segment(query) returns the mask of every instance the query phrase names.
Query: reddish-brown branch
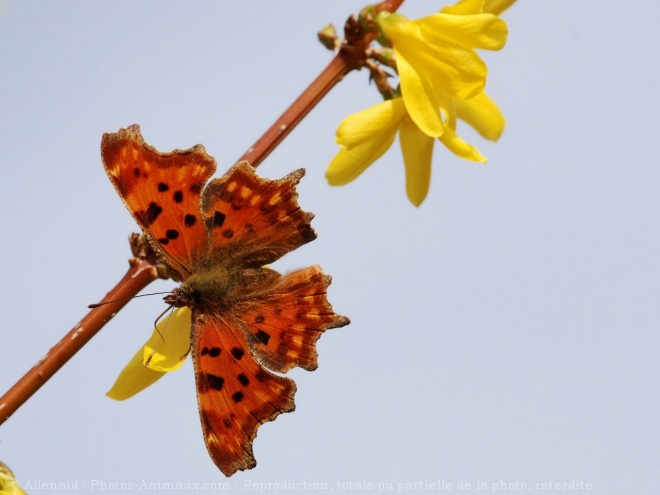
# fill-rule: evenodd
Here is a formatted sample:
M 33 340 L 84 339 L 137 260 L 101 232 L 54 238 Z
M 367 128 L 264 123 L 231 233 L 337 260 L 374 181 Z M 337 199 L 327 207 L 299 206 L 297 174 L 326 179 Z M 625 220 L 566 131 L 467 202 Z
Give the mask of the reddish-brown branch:
M 349 59 L 340 51 L 325 69 L 264 134 L 239 160 L 247 160 L 253 167 L 257 167 L 316 105 L 352 68 Z
M 158 277 L 158 271 L 156 266 L 152 261 L 145 259 L 132 259 L 130 268 L 123 278 L 106 296 L 101 303 L 108 301 L 116 301 L 111 303 L 104 304 L 92 310 L 29 371 L 0 399 L 0 425 L 6 420 L 72 357 L 125 305 L 146 286 Z

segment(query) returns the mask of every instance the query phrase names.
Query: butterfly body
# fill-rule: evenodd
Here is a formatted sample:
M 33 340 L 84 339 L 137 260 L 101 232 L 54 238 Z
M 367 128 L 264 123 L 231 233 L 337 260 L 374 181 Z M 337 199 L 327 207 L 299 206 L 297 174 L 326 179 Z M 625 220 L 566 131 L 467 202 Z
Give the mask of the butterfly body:
M 348 318 L 335 314 L 327 299 L 326 291 L 331 279 L 316 265 L 283 275 L 265 266 L 317 237 L 310 223 L 313 215 L 299 209 L 295 187 L 305 172 L 300 169 L 279 180 L 262 179 L 247 163 L 238 163 L 224 177 L 207 182 L 215 170 L 215 160 L 199 145 L 191 149 L 162 153 L 145 143 L 136 125 L 102 137 L 102 155 L 106 172 L 125 204 L 171 272 L 174 279 L 183 283 L 164 299 L 169 304 L 177 307 L 188 306 L 192 310 L 191 349 L 195 372 L 201 423 L 207 448 L 213 460 L 226 476 L 256 466 L 251 445 L 261 424 L 294 409 L 295 382 L 274 372 L 283 373 L 297 366 L 311 371 L 317 367 L 316 341 L 325 330 L 349 324 Z
M 173 290 L 172 293 L 164 298 L 166 303 L 176 307 L 186 306 L 199 309 L 205 308 L 210 309 L 214 307 L 226 307 L 231 304 L 232 296 L 236 288 L 240 274 L 233 273 L 223 268 L 219 268 L 191 275 L 181 286 Z

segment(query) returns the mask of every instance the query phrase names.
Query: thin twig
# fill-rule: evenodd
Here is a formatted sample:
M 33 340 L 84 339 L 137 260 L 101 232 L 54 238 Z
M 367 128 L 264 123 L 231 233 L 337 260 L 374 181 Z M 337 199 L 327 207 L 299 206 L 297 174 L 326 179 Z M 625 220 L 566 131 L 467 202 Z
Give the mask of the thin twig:
M 0 398 L 0 424 L 2 424 L 72 357 L 124 306 L 147 285 L 159 277 L 158 266 L 155 262 L 155 256 L 140 258 L 131 258 L 129 269 L 123 278 L 106 296 L 101 302 L 112 301 L 93 309 L 14 385 L 5 395 Z

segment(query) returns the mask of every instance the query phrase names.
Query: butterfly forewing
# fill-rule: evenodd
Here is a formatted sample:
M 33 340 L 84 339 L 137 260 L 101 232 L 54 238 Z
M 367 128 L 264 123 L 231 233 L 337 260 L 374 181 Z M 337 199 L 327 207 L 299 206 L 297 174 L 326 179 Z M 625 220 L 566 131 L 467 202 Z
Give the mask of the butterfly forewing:
M 206 252 L 207 240 L 207 231 L 200 215 L 200 197 L 205 184 L 216 169 L 215 159 L 209 156 L 200 144 L 188 150 L 176 150 L 170 153 L 162 153 L 145 143 L 140 133 L 139 126 L 134 125 L 115 133 L 107 133 L 103 135 L 101 149 L 106 172 L 131 213 L 144 232 L 150 236 L 154 246 L 166 259 L 169 265 L 183 277 L 190 273 L 202 255 Z
M 261 424 L 274 419 L 278 414 L 294 410 L 295 383 L 290 379 L 274 375 L 263 369 L 255 360 L 247 348 L 242 330 L 231 318 L 223 318 L 208 314 L 193 313 L 192 352 L 195 370 L 200 414 L 207 449 L 215 463 L 225 475 L 230 476 L 238 470 L 250 469 L 256 465 L 252 450 L 252 443 Z
M 279 180 L 270 180 L 259 177 L 247 162 L 242 162 L 235 165 L 226 176 L 209 182 L 202 199 L 202 211 L 210 233 L 212 254 L 211 258 L 217 261 L 245 267 L 255 267 L 272 263 L 285 254 L 316 238 L 316 234 L 310 223 L 313 215 L 300 209 L 297 200 L 296 185 L 304 174 L 304 170 L 300 169 Z

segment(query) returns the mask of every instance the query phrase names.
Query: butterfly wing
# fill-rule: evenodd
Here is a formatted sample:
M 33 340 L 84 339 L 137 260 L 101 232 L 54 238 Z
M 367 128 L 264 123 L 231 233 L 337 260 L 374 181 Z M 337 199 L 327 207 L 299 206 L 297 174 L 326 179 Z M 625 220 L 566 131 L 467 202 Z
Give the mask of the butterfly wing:
M 258 360 L 274 371 L 285 372 L 296 366 L 312 371 L 317 368 L 317 359 L 316 342 L 325 330 L 346 325 L 350 322 L 348 318 L 335 314 L 327 298 L 327 288 L 331 281 L 331 277 L 324 274 L 319 266 L 314 266 L 297 270 L 280 277 L 264 291 L 237 305 L 234 310 L 246 334 L 248 344 Z
M 313 215 L 300 209 L 297 200 L 296 186 L 304 174 L 304 170 L 300 169 L 279 180 L 271 180 L 259 177 L 247 162 L 239 162 L 224 177 L 215 179 L 209 183 L 203 193 L 201 209 L 210 232 L 211 246 L 210 259 L 217 263 L 242 267 L 259 267 L 273 262 L 285 254 L 316 238 L 316 234 L 310 223 Z
M 252 450 L 252 443 L 261 424 L 272 420 L 281 413 L 293 411 L 296 386 L 292 380 L 272 374 L 261 367 L 248 351 L 242 329 L 233 321 L 216 315 L 193 312 L 192 351 L 197 387 L 199 408 L 203 432 L 209 454 L 215 463 L 227 477 L 238 471 L 253 468 L 256 464 Z
M 164 257 L 170 267 L 175 270 L 185 279 L 195 264 L 206 251 L 208 240 L 207 230 L 200 216 L 200 198 L 204 186 L 216 168 L 215 159 L 209 156 L 201 144 L 187 150 L 175 150 L 170 153 L 162 153 L 145 143 L 138 126 L 134 125 L 116 132 L 103 134 L 101 150 L 104 167 L 111 181 L 130 212 L 142 229 L 149 237 L 158 253 Z

